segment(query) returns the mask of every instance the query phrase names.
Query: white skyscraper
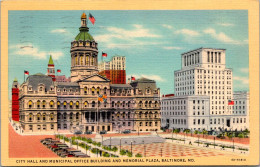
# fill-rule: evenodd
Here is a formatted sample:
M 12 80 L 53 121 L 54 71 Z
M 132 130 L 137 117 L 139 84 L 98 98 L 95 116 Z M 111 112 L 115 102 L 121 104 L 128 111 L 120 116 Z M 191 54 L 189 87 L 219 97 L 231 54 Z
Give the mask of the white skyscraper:
M 175 96 L 170 98 L 163 98 L 161 107 L 165 112 L 162 116 L 162 126 L 168 126 L 165 124 L 163 119 L 167 119 L 170 123 L 168 127 L 175 127 L 180 128 L 180 126 L 171 125 L 171 121 L 173 124 L 173 120 L 164 116 L 163 115 L 171 111 L 167 111 L 164 102 L 171 100 L 177 100 L 185 97 L 187 99 L 194 99 L 190 105 L 186 107 L 187 112 L 186 117 L 187 120 L 184 122 L 190 122 L 194 128 L 191 129 L 209 129 L 207 130 L 231 129 L 231 123 L 233 115 L 233 109 L 232 105 L 229 105 L 229 101 L 233 101 L 232 69 L 226 68 L 225 57 L 225 49 L 201 48 L 186 52 L 181 55 L 182 61 L 182 69 L 174 72 L 175 88 Z M 180 115 L 172 115 L 172 117 L 178 118 Z M 209 98 L 209 104 L 205 103 Z M 191 127 L 187 123 L 186 128 Z M 206 117 L 208 121 L 203 121 Z M 174 103 L 171 108 L 174 108 Z M 203 116 L 202 113 L 202 107 L 203 109 Z M 208 111 L 205 110 L 207 107 Z

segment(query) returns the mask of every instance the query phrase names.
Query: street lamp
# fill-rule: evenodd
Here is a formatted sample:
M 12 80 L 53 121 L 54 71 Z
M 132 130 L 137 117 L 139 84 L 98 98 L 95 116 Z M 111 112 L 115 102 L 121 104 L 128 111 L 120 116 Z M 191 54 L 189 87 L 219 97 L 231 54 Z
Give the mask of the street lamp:
M 132 140 L 131 143 L 131 154 L 133 157 L 132 148 Z
M 146 152 L 144 140 L 143 139 L 144 149 L 144 155 L 146 158 Z
M 120 138 L 120 153 L 121 151 L 121 139 L 123 138 Z
M 139 125 L 137 125 L 138 131 L 138 137 L 139 135 Z

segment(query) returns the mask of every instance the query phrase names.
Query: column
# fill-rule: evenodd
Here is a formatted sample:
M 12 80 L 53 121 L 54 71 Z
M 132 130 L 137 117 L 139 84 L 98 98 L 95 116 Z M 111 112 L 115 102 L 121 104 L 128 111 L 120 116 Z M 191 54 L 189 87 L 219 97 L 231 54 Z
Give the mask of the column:
M 92 121 L 91 120 L 91 112 L 90 111 L 88 112 L 89 114 L 88 122 Z

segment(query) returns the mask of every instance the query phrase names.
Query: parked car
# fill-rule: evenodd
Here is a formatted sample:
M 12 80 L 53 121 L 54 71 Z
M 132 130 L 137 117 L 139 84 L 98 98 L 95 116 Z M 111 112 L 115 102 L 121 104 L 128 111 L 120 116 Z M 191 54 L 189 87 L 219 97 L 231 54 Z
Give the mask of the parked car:
M 86 131 L 85 134 L 92 134 L 92 131 Z
M 82 134 L 82 131 L 75 131 L 74 134 Z
M 124 134 L 128 134 L 132 132 L 129 130 L 125 130 L 121 132 Z
M 99 134 L 106 134 L 108 132 L 104 130 L 99 132 L 101 133 Z

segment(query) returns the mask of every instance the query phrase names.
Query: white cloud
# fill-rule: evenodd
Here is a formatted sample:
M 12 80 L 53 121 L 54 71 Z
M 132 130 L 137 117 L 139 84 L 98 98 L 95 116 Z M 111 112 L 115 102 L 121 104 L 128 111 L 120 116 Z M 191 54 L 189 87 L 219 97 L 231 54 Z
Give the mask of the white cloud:
M 199 32 L 193 30 L 187 29 L 183 29 L 175 31 L 175 34 L 181 34 L 194 37 L 197 36 L 201 35 L 200 34 Z
M 244 73 L 248 73 L 249 72 L 249 68 L 241 68 L 240 71 Z
M 13 49 L 14 49 L 14 53 L 18 55 L 34 57 L 32 58 L 37 59 L 45 59 L 48 57 L 46 56 L 52 55 L 55 60 L 56 58 L 56 61 L 59 57 L 63 56 L 63 53 L 59 51 L 49 51 L 51 52 L 42 51 L 38 48 L 29 43 L 25 45 L 24 44 L 22 45 L 23 44 L 12 45 L 8 48 Z
M 48 53 L 48 55 L 52 55 L 53 59 L 57 60 L 61 57 L 63 56 L 63 52 L 57 52 L 59 51 L 54 52 L 56 51 L 52 52 L 52 51 Z
M 211 28 L 207 28 L 209 29 L 206 29 L 203 31 L 204 33 L 209 35 L 213 38 L 219 41 L 232 44 L 243 44 L 239 41 L 237 41 L 228 36 L 224 33 L 223 32 L 217 33 L 215 29 Z
M 180 50 L 184 48 L 180 47 L 168 46 L 170 47 L 163 47 L 164 49 L 169 50 Z
M 131 40 L 138 38 L 157 38 L 161 36 L 151 33 L 149 29 L 144 28 L 142 25 L 135 24 L 132 26 L 136 29 L 131 30 L 127 30 L 122 28 L 114 27 L 108 27 L 105 29 L 109 32 L 106 34 L 94 36 L 97 41 L 106 42 L 111 42 L 111 39 Z
M 218 25 L 227 27 L 234 26 L 234 24 L 230 23 L 219 23 Z
M 132 76 L 136 78 L 134 79 L 138 79 L 143 77 L 144 78 L 145 78 L 157 81 L 158 82 L 165 82 L 166 80 L 162 78 L 158 75 L 154 75 L 144 74 L 131 74 L 133 75 L 128 75 L 127 78 L 130 78 Z
M 69 32 L 65 29 L 55 29 L 50 32 L 52 33 L 65 33 Z
M 249 79 L 246 77 L 234 76 L 233 79 L 235 81 L 237 81 L 241 84 L 248 85 L 249 83 Z
M 172 29 L 174 28 L 170 25 L 164 24 L 162 26 L 168 29 Z

